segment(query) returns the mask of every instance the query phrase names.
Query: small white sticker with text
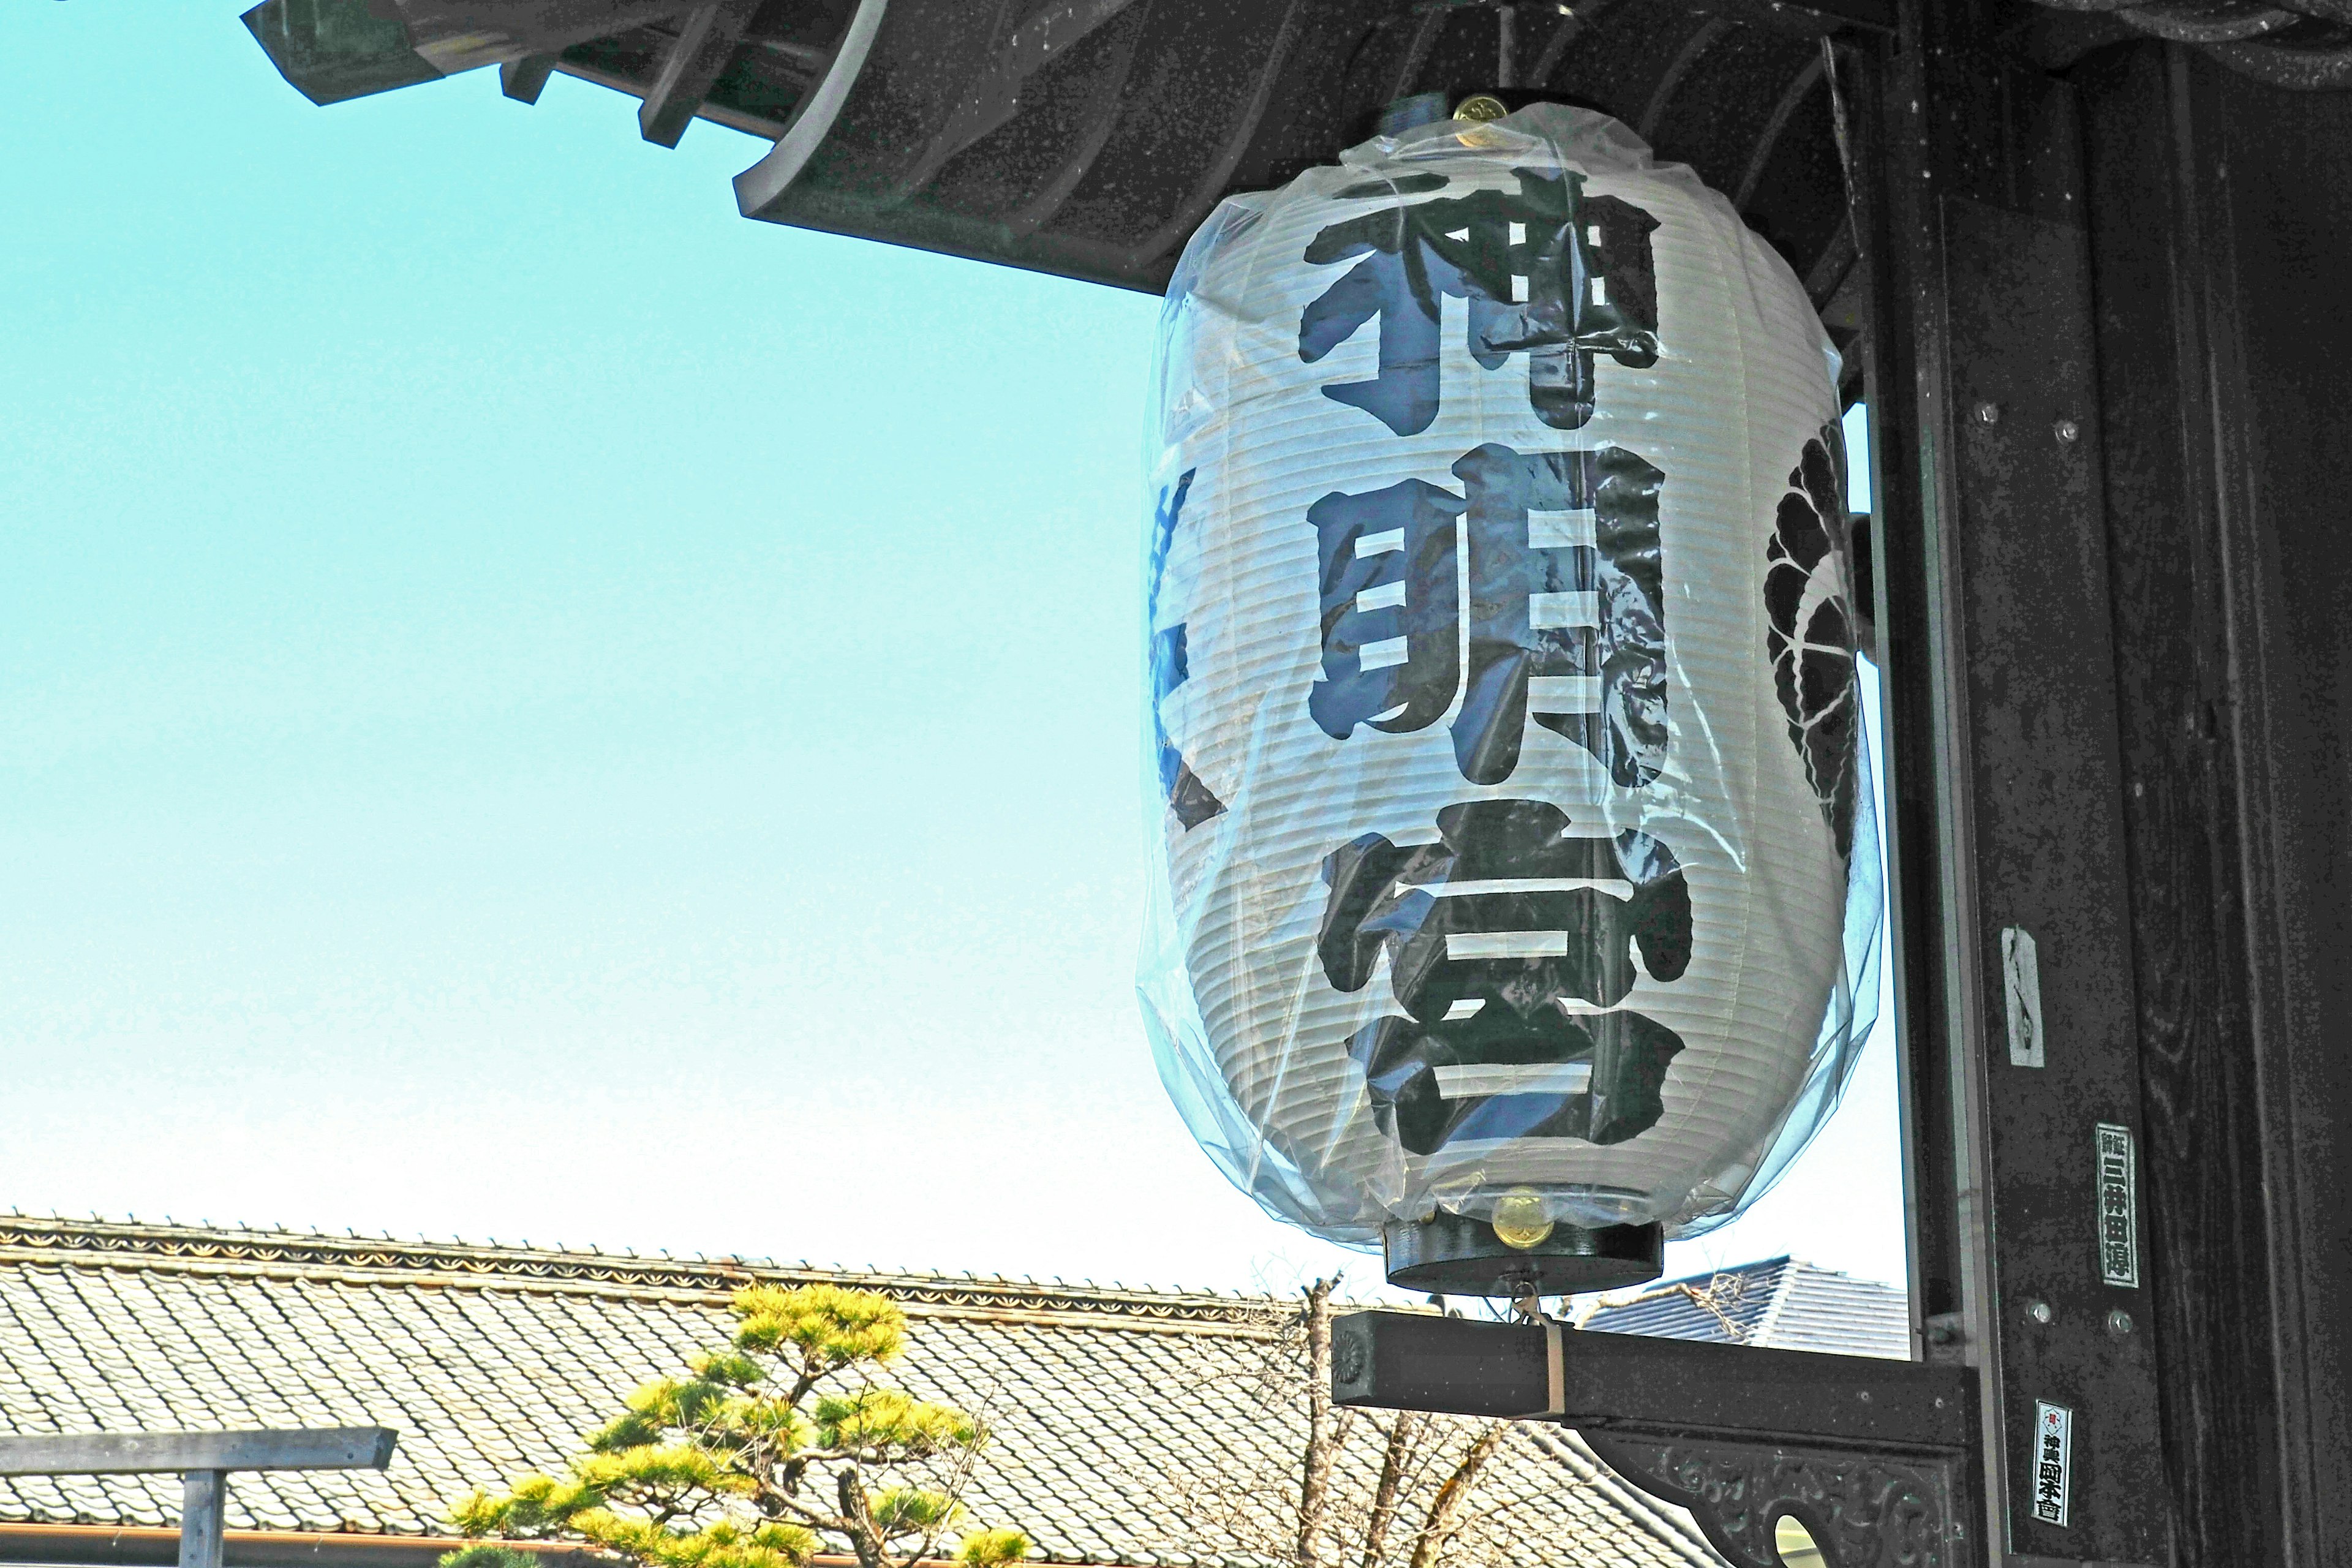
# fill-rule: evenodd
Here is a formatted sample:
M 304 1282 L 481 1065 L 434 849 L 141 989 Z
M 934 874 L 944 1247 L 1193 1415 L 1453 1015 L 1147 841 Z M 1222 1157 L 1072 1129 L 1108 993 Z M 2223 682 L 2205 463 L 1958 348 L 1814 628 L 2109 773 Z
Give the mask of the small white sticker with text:
M 2073 1413 L 2069 1407 L 2045 1401 L 2037 1401 L 2035 1408 L 2035 1445 L 2032 1516 L 2036 1522 L 2064 1528 L 2068 1524 L 2071 1474 L 2071 1443 Z
M 2001 933 L 2003 985 L 2009 1055 L 2011 1066 L 2040 1068 L 2046 1065 L 2037 949 L 2033 937 L 2021 927 L 2006 927 Z
M 2139 1280 L 2137 1238 L 2136 1156 L 2132 1134 L 2126 1127 L 2103 1122 L 2095 1126 L 2098 1244 L 2102 1279 L 2110 1287 L 2138 1288 Z

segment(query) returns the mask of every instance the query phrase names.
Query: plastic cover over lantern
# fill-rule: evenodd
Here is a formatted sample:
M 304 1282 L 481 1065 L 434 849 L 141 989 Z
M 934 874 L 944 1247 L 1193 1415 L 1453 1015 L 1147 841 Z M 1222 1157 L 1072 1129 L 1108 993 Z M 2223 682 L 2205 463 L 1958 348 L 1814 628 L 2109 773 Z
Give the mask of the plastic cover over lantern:
M 1545 104 L 1484 124 L 1448 121 L 1369 142 L 1276 192 L 1229 199 L 1192 238 L 1167 293 L 1148 459 L 1148 762 L 1153 885 L 1139 984 L 1161 1074 L 1196 1136 L 1235 1182 L 1275 1215 L 1343 1244 L 1387 1243 L 1393 1277 L 1459 1289 L 1588 1289 L 1655 1273 L 1655 1240 L 1720 1225 L 1761 1192 L 1832 1110 L 1874 1010 L 1878 849 L 1850 630 L 1836 356 L 1791 269 L 1712 191 L 1602 114 Z M 1446 1254 L 1445 1226 L 1478 1232 L 1474 1258 L 1587 1255 L 1580 1268 L 1412 1272 L 1399 1261 Z

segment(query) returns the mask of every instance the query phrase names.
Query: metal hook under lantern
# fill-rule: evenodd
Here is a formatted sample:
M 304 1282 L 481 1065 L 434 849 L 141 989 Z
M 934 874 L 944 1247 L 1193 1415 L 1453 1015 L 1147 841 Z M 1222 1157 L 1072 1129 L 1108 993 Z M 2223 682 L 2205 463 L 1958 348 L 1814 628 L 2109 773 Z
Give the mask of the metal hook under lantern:
M 1829 1115 L 1871 1019 L 1880 890 L 1848 605 L 1835 356 L 1796 278 L 1724 199 L 1602 114 L 1544 104 L 1486 123 L 1445 121 L 1377 139 L 1271 193 L 1227 201 L 1192 240 L 1169 291 L 1160 333 L 1150 486 L 1148 669 L 1154 891 L 1139 984 L 1163 1077 L 1203 1146 L 1269 1211 L 1335 1241 L 1384 1245 L 1391 1280 L 1437 1290 L 1511 1295 L 1609 1288 L 1657 1274 L 1663 1239 L 1720 1225 L 1757 1196 Z

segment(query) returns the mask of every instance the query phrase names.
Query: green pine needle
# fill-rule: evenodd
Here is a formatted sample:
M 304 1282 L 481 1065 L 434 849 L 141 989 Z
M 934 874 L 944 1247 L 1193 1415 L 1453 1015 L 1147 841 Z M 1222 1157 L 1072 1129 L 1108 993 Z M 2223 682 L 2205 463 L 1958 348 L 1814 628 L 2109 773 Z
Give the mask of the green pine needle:
M 963 1537 L 955 1560 L 970 1568 L 999 1568 L 1024 1560 L 1033 1551 L 1033 1542 L 1024 1532 L 1012 1529 L 995 1529 L 975 1532 Z
M 437 1562 L 437 1568 L 535 1568 L 531 1554 L 509 1548 L 489 1545 L 473 1545 L 443 1553 Z

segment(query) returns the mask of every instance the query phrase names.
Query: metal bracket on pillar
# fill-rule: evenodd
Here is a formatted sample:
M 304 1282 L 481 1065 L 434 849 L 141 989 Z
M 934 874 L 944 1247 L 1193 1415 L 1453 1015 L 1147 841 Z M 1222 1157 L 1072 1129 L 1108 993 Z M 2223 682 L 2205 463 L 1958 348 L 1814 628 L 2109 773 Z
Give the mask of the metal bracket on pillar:
M 1493 1417 L 1551 1420 L 1575 1429 L 1625 1481 L 1690 1510 L 1710 1542 L 1738 1568 L 1781 1568 L 1773 1531 L 1783 1516 L 1802 1523 L 1833 1568 L 1958 1568 L 1984 1560 L 1972 1540 L 1971 1458 L 1977 1430 L 1973 1374 L 1959 1367 L 1582 1331 L 1557 1323 L 1485 1323 L 1418 1313 L 1371 1311 L 1339 1316 L 1331 1328 L 1334 1403 Z
M 1780 1518 L 1792 1517 L 1804 1527 L 1832 1568 L 1955 1568 L 1965 1561 L 1960 1458 L 1906 1458 L 1808 1448 L 1780 1444 L 1679 1442 L 1595 1431 L 1582 1433 L 1591 1448 L 1622 1479 L 1690 1511 L 1711 1544 L 1738 1568 L 1781 1568 L 1775 1531 Z

